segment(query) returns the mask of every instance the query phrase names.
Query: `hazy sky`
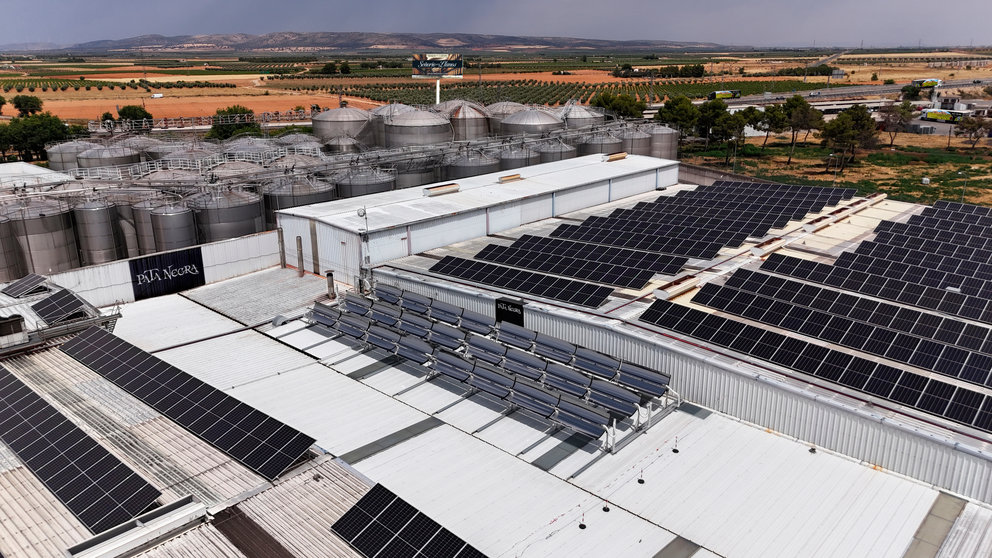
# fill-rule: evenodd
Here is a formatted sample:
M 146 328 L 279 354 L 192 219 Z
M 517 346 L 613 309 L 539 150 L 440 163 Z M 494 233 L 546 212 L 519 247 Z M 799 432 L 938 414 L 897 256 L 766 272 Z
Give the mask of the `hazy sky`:
M 4 0 L 0 28 L 0 44 L 27 42 L 48 42 L 65 45 L 101 39 L 119 39 L 145 34 L 177 35 L 239 32 L 253 34 L 281 31 L 455 32 L 616 39 L 687 40 L 739 45 L 774 46 L 840 45 L 845 46 L 891 46 L 992 44 L 991 0 L 959 0 L 946 4 L 920 0 L 633 0 L 618 1 L 560 0 L 379 0 L 373 2 L 321 0 Z

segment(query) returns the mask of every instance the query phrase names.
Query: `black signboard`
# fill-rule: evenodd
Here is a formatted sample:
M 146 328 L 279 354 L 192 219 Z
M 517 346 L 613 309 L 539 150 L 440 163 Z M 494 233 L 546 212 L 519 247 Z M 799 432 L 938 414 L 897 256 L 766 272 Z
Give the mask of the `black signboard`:
M 497 322 L 508 322 L 523 327 L 524 325 L 523 302 L 519 300 L 508 298 L 501 298 L 495 300 L 495 317 Z
M 201 248 L 195 247 L 189 249 L 153 255 L 128 261 L 135 301 L 178 292 L 205 285 Z
M 426 78 L 433 79 L 452 78 L 459 79 L 463 77 L 463 63 L 461 54 L 414 54 L 412 60 L 413 78 Z

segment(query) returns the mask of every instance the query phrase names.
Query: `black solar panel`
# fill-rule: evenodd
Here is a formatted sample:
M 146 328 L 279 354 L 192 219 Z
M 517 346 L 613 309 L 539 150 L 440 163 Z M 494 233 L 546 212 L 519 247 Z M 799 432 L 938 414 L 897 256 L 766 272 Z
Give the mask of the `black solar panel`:
M 332 525 L 332 530 L 368 558 L 466 558 L 485 557 L 482 553 L 440 525 L 378 483 Z
M 46 290 L 43 284 L 47 279 L 43 276 L 31 273 L 7 286 L 0 292 L 13 298 L 19 298 Z
M 636 269 L 628 266 L 597 262 L 569 256 L 559 255 L 551 257 L 544 253 L 507 246 L 491 244 L 475 255 L 477 259 L 530 270 L 541 271 L 557 275 L 592 281 L 613 286 L 631 288 L 639 290 L 645 287 L 654 275 L 652 271 Z
M 78 427 L 6 369 L 0 366 L 0 438 L 50 491 L 93 533 L 99 533 L 135 517 L 154 504 L 161 493 Z
M 66 289 L 61 289 L 45 299 L 30 306 L 48 325 L 53 325 L 63 321 L 86 316 L 85 307 L 85 303 L 73 293 Z
M 614 290 L 612 288 L 526 271 L 449 256 L 445 256 L 442 260 L 431 267 L 430 271 L 441 274 L 470 280 L 476 282 L 570 303 L 580 306 L 596 308 L 603 304 Z
M 787 337 L 772 331 L 662 300 L 656 300 L 641 316 L 639 320 L 650 323 L 835 383 L 843 385 L 962 424 L 975 427 L 986 432 L 992 432 L 992 398 L 963 387 L 953 387 L 944 382 L 798 339 Z M 848 332 L 852 322 L 844 328 L 838 325 L 833 327 Z
M 315 440 L 199 380 L 98 327 L 92 327 L 62 345 L 62 351 L 87 366 L 191 432 L 229 455 L 266 479 L 273 480 L 302 457 Z

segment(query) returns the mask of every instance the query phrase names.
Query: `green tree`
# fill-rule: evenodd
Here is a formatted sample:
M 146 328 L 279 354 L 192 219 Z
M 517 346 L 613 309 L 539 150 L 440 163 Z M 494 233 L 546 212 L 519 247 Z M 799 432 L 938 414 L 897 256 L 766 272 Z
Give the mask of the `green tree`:
M 795 95 L 786 101 L 783 108 L 789 119 L 789 128 L 791 132 L 791 138 L 790 151 L 787 164 L 791 164 L 795 146 L 797 142 L 799 133 L 805 131 L 807 137 L 811 130 L 816 129 L 821 126 L 823 121 L 821 111 L 814 109 L 801 95 Z
M 851 161 L 854 162 L 856 148 L 871 149 L 877 147 L 879 131 L 878 125 L 865 105 L 857 104 L 842 112 L 850 114 L 855 136 L 855 143 L 851 150 Z
M 316 73 L 323 74 L 333 74 L 337 73 L 337 65 L 333 62 L 328 62 Z
M 903 100 L 919 100 L 921 88 L 911 84 L 905 86 L 901 88 L 902 95 Z
M 743 112 L 739 112 L 732 114 L 728 112 L 723 112 L 717 116 L 712 126 L 710 131 L 712 138 L 716 141 L 727 141 L 726 151 L 725 164 L 729 166 L 731 151 L 736 150 L 744 140 L 745 136 L 745 129 L 747 125 L 747 120 Z
M 114 121 L 115 119 L 112 113 L 108 111 L 103 113 L 100 117 L 100 121 L 102 122 L 109 121 Z
M 961 136 L 965 136 L 967 140 L 971 144 L 971 148 L 974 149 L 980 139 L 988 136 L 992 129 L 992 120 L 981 116 L 968 116 L 959 121 L 954 130 L 955 135 Z
M 38 113 L 41 111 L 43 103 L 39 97 L 26 95 L 18 95 L 12 98 L 12 104 L 22 117 Z
M 856 136 L 853 123 L 850 115 L 846 111 L 841 113 L 834 119 L 825 123 L 820 133 L 821 138 L 825 147 L 829 148 L 833 151 L 835 156 L 828 159 L 828 163 L 832 161 L 836 164 L 839 159 L 840 171 L 843 171 L 847 159 L 846 154 L 848 149 L 852 149 L 856 141 Z
M 767 143 L 770 133 L 781 134 L 790 128 L 790 120 L 782 105 L 767 105 L 764 110 L 761 123 L 757 126 L 757 129 L 767 132 L 762 147 L 763 150 Z
M 913 105 L 908 101 L 903 101 L 902 103 L 883 106 L 880 111 L 883 117 L 882 124 L 884 131 L 890 136 L 890 147 L 894 146 L 894 141 L 899 133 L 905 131 L 912 119 L 913 113 Z
M 126 105 L 117 110 L 120 120 L 130 120 L 134 121 L 143 120 L 149 120 L 153 119 L 153 115 L 142 106 L 138 105 Z
M 590 105 L 603 108 L 610 111 L 619 117 L 630 118 L 641 118 L 647 106 L 645 102 L 636 100 L 632 95 L 626 94 L 616 95 L 611 92 L 607 91 L 599 94 L 590 101 Z
M 695 127 L 700 115 L 699 108 L 693 104 L 689 98 L 683 95 L 678 95 L 667 100 L 664 105 L 657 113 L 655 117 L 658 120 L 675 128 L 678 132 L 678 147 L 680 148 L 684 140 Z
M 36 157 L 45 159 L 45 147 L 47 143 L 65 140 L 68 136 L 67 126 L 57 117 L 45 111 L 45 113 L 13 118 L 7 128 L 9 135 L 9 141 L 12 148 L 20 152 L 24 161 L 31 162 Z
M 708 147 L 712 134 L 713 128 L 717 121 L 722 115 L 727 114 L 728 105 L 722 99 L 715 99 L 703 103 L 699 108 L 699 117 L 696 123 L 696 131 L 698 136 L 706 138 L 706 146 Z
M 13 138 L 10 129 L 10 125 L 0 125 L 0 162 L 6 162 L 7 154 L 13 147 Z
M 340 67 L 340 70 L 341 74 L 350 74 L 351 70 L 349 65 L 347 62 L 343 62 Z
M 6 104 L 6 100 L 4 97 L 0 96 L 0 114 L 2 114 L 2 110 L 4 105 Z
M 219 109 L 215 112 L 217 116 L 230 116 L 233 122 L 223 123 L 215 123 L 204 137 L 223 140 L 239 134 L 261 134 L 261 128 L 259 124 L 254 121 L 254 114 L 252 110 L 246 107 L 239 105 L 233 105 L 223 109 Z

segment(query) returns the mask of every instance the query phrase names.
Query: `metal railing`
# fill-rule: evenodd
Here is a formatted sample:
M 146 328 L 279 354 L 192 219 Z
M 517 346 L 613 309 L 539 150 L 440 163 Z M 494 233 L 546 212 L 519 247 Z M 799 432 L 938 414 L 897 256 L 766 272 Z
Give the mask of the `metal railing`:
M 210 127 L 214 125 L 249 124 L 256 123 L 262 125 L 269 123 L 284 122 L 308 122 L 315 115 L 322 111 L 291 110 L 287 111 L 264 112 L 257 114 L 241 114 L 219 115 L 145 119 L 141 120 L 97 121 L 89 121 L 87 127 L 90 132 L 104 132 L 121 133 L 135 131 L 162 130 L 171 130 L 200 127 Z

